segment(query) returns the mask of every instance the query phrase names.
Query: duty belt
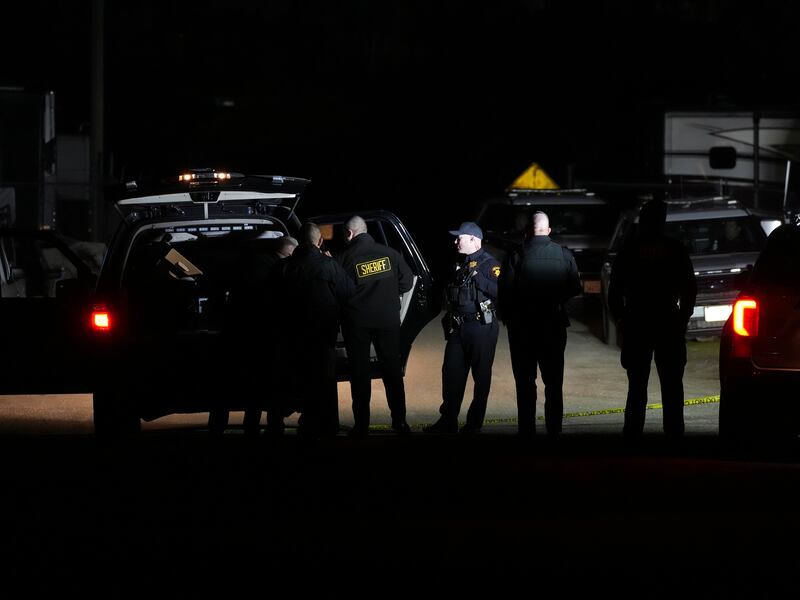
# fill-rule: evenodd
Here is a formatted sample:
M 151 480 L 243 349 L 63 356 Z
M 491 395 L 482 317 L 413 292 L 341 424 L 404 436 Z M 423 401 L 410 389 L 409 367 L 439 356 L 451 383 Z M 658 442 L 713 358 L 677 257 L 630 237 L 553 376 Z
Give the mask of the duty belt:
M 481 320 L 481 312 L 475 312 L 473 313 L 452 313 L 451 316 L 455 322 L 459 325 L 466 322 L 472 322 Z

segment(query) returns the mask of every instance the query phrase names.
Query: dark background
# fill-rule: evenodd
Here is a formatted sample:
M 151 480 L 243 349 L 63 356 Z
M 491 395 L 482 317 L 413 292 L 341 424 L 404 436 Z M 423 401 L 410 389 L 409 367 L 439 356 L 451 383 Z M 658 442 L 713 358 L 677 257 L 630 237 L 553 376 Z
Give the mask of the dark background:
M 275 0 L 261 5 L 235 0 L 225 1 L 105 3 L 105 120 L 106 176 L 115 181 L 203 166 L 255 173 L 279 173 L 312 179 L 304 214 L 380 207 L 396 211 L 422 238 L 473 217 L 476 201 L 500 193 L 530 162 L 538 162 L 561 186 L 589 181 L 645 181 L 659 177 L 664 110 L 793 110 L 798 102 L 796 43 L 799 10 L 793 2 L 654 1 L 596 2 L 517 0 L 470 5 L 457 1 L 333 2 Z M 8 8 L 1 44 L 0 84 L 56 91 L 58 133 L 88 132 L 91 113 L 91 2 L 49 2 L 34 0 Z

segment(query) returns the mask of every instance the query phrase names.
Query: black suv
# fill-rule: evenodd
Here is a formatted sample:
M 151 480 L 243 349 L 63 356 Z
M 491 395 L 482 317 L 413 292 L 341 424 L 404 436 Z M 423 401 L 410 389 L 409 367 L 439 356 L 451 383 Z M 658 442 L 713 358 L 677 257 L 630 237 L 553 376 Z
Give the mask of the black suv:
M 476 220 L 484 233 L 484 247 L 501 262 L 508 253 L 523 242 L 524 232 L 529 225 L 534 212 L 543 211 L 548 215 L 552 231 L 551 238 L 572 251 L 579 270 L 585 295 L 600 295 L 600 273 L 602 261 L 609 244 L 616 220 L 616 213 L 607 201 L 586 190 L 531 190 L 513 189 L 504 197 L 489 199 L 481 204 Z
M 800 249 L 800 228 L 793 224 L 784 224 L 769 235 L 766 245 L 735 302 L 731 316 L 725 324 L 721 338 L 719 358 L 720 398 L 719 430 L 722 437 L 735 440 L 747 437 L 793 437 L 800 431 L 800 412 L 796 399 L 796 392 L 800 379 Z
M 743 273 L 749 272 L 766 240 L 763 218 L 754 214 L 735 200 L 725 197 L 712 197 L 680 200 L 667 200 L 666 234 L 680 240 L 688 250 L 694 267 L 698 290 L 696 305 L 688 326 L 687 337 L 698 338 L 717 336 L 731 313 L 733 302 L 739 291 Z M 602 299 L 603 339 L 606 343 L 617 344 L 616 328 L 608 307 L 608 289 L 613 261 L 617 253 L 637 230 L 640 205 L 621 214 L 602 268 Z
M 84 311 L 80 321 L 70 315 L 70 329 L 60 346 L 75 349 L 61 355 L 76 362 L 71 379 L 42 391 L 34 378 L 15 386 L 18 393 L 83 391 L 93 393 L 95 429 L 98 434 L 139 430 L 141 419 L 150 420 L 169 414 L 204 412 L 221 405 L 230 410 L 243 410 L 247 394 L 267 394 L 272 382 L 262 379 L 254 359 L 267 346 L 281 341 L 270 338 L 253 340 L 250 348 L 237 347 L 242 337 L 228 335 L 232 323 L 252 325 L 259 332 L 269 332 L 269 323 L 284 318 L 279 314 L 240 314 L 237 293 L 281 237 L 295 234 L 301 225 L 295 211 L 308 182 L 299 178 L 222 173 L 207 169 L 192 171 L 156 185 L 129 183 L 114 204 L 123 217 L 110 243 L 92 296 L 82 298 Z M 411 235 L 396 216 L 386 211 L 362 211 L 374 239 L 401 251 L 415 275 L 414 287 L 402 297 L 402 348 L 404 362 L 419 331 L 438 313 L 439 307 L 429 302 L 431 274 Z M 320 225 L 330 250 L 335 253 L 341 225 L 348 215 L 332 215 L 308 219 Z M 346 353 L 340 348 L 339 380 L 346 379 Z M 63 295 L 74 313 L 79 291 Z M 38 363 L 46 368 L 61 358 L 42 355 Z

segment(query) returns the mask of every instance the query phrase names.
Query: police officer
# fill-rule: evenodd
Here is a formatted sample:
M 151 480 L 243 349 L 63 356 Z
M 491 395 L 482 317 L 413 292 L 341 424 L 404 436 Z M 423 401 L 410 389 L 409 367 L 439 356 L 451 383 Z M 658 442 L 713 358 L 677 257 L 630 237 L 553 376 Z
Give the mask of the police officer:
M 521 436 L 535 435 L 535 417 L 537 394 L 536 381 L 537 365 L 541 372 L 545 388 L 545 424 L 548 435 L 557 436 L 562 430 L 564 356 L 567 329 L 569 322 L 564 305 L 566 301 L 582 292 L 582 287 L 575 261 L 570 251 L 551 240 L 548 216 L 542 212 L 535 212 L 532 221 L 532 234 L 517 251 L 510 253 L 503 266 L 499 289 L 499 309 L 502 320 L 507 327 L 513 375 L 515 380 L 518 411 L 518 428 Z
M 277 262 L 290 256 L 299 243 L 295 238 L 287 236 L 268 240 L 271 247 L 268 252 L 263 251 L 263 240 L 255 240 L 242 246 L 238 270 L 234 272 L 225 333 L 225 358 L 229 361 L 231 372 L 238 371 L 235 379 L 242 382 L 249 381 L 248 373 L 255 369 L 277 366 L 285 354 L 279 345 L 271 345 L 265 352 L 252 353 L 253 345 L 265 339 L 274 339 L 275 324 L 269 319 L 252 319 L 253 315 L 277 314 L 283 308 L 270 305 L 275 294 L 269 281 L 271 271 Z M 252 438 L 260 434 L 260 421 L 264 406 L 275 402 L 276 390 L 274 385 L 269 387 L 269 397 L 264 399 L 261 394 L 246 385 L 238 392 L 246 397 L 243 425 L 245 434 Z M 223 404 L 218 404 L 209 411 L 209 429 L 212 434 L 221 435 L 229 424 L 229 408 Z M 269 409 L 267 427 L 268 433 L 283 433 L 284 416 Z M 275 368 L 274 373 L 280 375 L 284 370 Z
M 244 303 L 240 303 L 235 308 L 241 312 L 240 319 L 257 314 L 278 314 L 283 311 L 283 307 L 276 304 L 275 284 L 270 280 L 275 277 L 271 271 L 278 273 L 276 263 L 291 256 L 298 245 L 298 240 L 289 236 L 284 236 L 272 241 L 274 247 L 268 252 L 255 252 L 251 249 L 243 263 L 246 269 L 243 292 L 247 297 Z M 282 390 L 273 385 L 269 391 L 270 395 L 265 402 L 257 397 L 252 397 L 246 406 L 243 423 L 245 434 L 253 438 L 260 433 L 260 422 L 263 408 L 267 405 L 267 434 L 280 435 L 284 430 L 284 417 L 291 413 L 284 399 L 277 398 L 280 393 L 287 394 L 287 390 Z M 272 344 L 268 350 L 267 354 L 270 365 L 274 367 L 275 379 L 281 378 L 285 373 L 285 369 L 280 367 L 291 353 L 291 346 L 282 342 Z M 252 348 L 254 339 L 260 340 L 269 339 L 270 334 L 274 334 L 275 326 L 271 319 L 265 319 L 242 327 L 256 334 L 255 338 L 251 335 L 247 349 Z M 264 356 L 259 353 L 256 357 L 260 364 L 252 367 L 263 368 Z
M 307 222 L 302 229 L 298 246 L 291 255 L 276 264 L 270 275 L 270 279 L 280 310 L 278 331 L 289 344 L 281 360 L 280 378 L 287 378 L 300 400 L 300 417 L 297 434 L 309 442 L 338 430 L 338 402 L 336 392 L 335 359 L 335 346 L 338 335 L 341 311 L 356 292 L 353 282 L 336 262 L 321 251 L 323 238 L 317 225 Z M 277 417 L 282 421 L 283 409 L 278 402 L 268 409 L 268 429 L 272 418 L 269 411 L 277 411 Z M 336 423 L 332 422 L 331 413 L 336 417 Z
M 455 244 L 458 252 L 463 255 L 463 260 L 457 264 L 446 288 L 447 311 L 443 320 L 446 342 L 442 371 L 442 392 L 443 400 L 439 410 L 441 416 L 437 421 L 422 430 L 431 433 L 456 433 L 458 429 L 458 419 L 468 376 L 471 369 L 474 381 L 474 394 L 461 433 L 478 433 L 483 425 L 491 382 L 492 370 L 499 330 L 498 322 L 495 316 L 495 301 L 497 297 L 497 283 L 500 272 L 500 264 L 493 256 L 482 248 L 483 233 L 479 226 L 472 222 L 463 222 L 457 231 L 449 231 L 456 237 Z
M 694 308 L 697 290 L 693 266 L 688 252 L 678 240 L 666 237 L 663 231 L 666 218 L 666 203 L 656 199 L 645 203 L 640 212 L 637 234 L 621 248 L 612 266 L 608 295 L 609 307 L 621 334 L 621 364 L 626 370 L 629 381 L 623 432 L 628 439 L 641 437 L 644 427 L 648 385 L 651 363 L 654 357 L 661 386 L 664 434 L 672 438 L 679 438 L 684 434 L 683 397 L 682 379 L 686 362 L 685 332 Z
M 400 435 L 408 435 L 411 431 L 406 421 L 406 405 L 400 349 L 400 295 L 412 289 L 413 273 L 400 253 L 375 241 L 367 231 L 367 225 L 363 218 L 356 215 L 346 221 L 344 231 L 348 246 L 337 259 L 355 283 L 357 291 L 345 309 L 342 327 L 351 373 L 350 378 L 354 424 L 350 433 L 351 437 L 364 437 L 368 434 L 370 419 L 371 376 L 370 344 L 374 346 L 380 367 L 392 421 L 392 429 Z

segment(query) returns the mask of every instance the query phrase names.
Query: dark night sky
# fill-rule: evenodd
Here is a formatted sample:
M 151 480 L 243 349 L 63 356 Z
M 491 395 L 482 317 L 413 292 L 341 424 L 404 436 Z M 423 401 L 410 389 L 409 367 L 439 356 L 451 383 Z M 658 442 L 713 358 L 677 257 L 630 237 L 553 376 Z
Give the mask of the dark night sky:
M 485 3 L 469 8 L 464 2 L 274 1 L 261 5 L 233 0 L 226 2 L 175 2 L 107 3 L 106 12 L 106 148 L 113 159 L 113 176 L 131 177 L 145 170 L 171 171 L 182 166 L 215 166 L 250 172 L 275 172 L 312 178 L 317 193 L 329 206 L 407 208 L 409 213 L 430 205 L 462 207 L 482 196 L 499 192 L 529 163 L 536 160 L 564 185 L 567 164 L 573 163 L 577 179 L 644 179 L 658 174 L 662 112 L 667 109 L 792 108 L 797 104 L 798 65 L 794 51 L 799 11 L 792 2 L 736 4 L 719 1 L 595 2 L 590 9 L 573 1 L 523 0 Z M 90 3 L 29 1 L 11 11 L 4 35 L 0 84 L 55 90 L 58 106 L 57 126 L 60 133 L 86 132 L 90 118 Z

